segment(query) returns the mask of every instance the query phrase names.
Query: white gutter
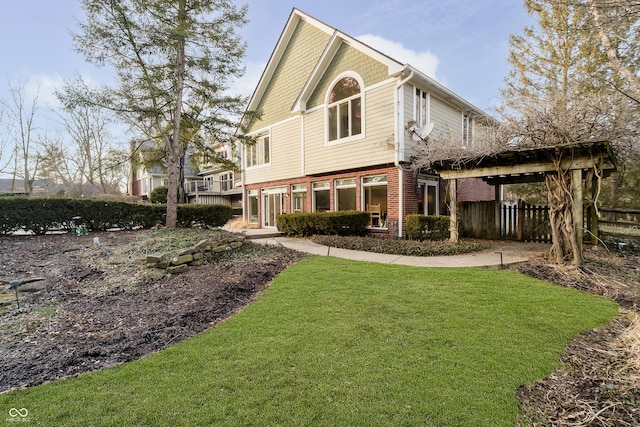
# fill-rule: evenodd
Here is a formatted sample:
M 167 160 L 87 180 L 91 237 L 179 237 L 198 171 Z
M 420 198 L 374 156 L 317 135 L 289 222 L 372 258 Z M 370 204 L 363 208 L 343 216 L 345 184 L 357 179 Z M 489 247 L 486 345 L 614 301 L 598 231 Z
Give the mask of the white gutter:
M 396 128 L 394 165 L 398 168 L 399 174 L 399 199 L 398 222 L 398 237 L 401 238 L 403 237 L 402 231 L 403 227 L 404 200 L 403 193 L 404 170 L 400 163 L 400 148 L 401 140 L 404 141 L 404 129 L 403 120 L 400 119 L 404 112 L 405 111 L 400 111 L 399 107 L 403 98 L 400 93 L 405 83 L 414 77 L 414 70 L 411 70 L 408 76 L 397 84 L 395 95 L 395 106 Z

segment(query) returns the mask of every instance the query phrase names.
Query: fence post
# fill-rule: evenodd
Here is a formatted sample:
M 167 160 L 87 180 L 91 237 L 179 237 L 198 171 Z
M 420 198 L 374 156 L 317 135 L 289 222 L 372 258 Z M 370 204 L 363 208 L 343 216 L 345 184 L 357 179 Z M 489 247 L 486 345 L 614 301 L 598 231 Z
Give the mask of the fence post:
M 525 204 L 523 200 L 519 198 L 517 208 L 517 239 L 518 241 L 522 241 L 524 237 L 524 210 Z

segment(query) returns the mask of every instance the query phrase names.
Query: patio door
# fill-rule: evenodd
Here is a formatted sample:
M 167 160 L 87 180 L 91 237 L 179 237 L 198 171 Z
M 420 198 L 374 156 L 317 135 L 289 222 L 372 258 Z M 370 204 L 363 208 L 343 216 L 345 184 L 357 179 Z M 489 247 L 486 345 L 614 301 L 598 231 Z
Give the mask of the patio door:
M 277 226 L 277 222 L 276 220 L 277 216 L 285 212 L 284 207 L 284 196 L 286 189 L 284 188 L 271 188 L 269 189 L 263 189 L 262 193 L 263 197 L 263 227 L 271 228 Z

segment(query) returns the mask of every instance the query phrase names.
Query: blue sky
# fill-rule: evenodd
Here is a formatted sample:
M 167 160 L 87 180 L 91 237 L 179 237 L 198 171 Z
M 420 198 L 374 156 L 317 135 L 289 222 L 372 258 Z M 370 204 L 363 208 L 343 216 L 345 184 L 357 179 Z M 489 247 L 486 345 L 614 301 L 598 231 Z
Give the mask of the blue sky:
M 241 30 L 247 45 L 247 76 L 235 86 L 239 92 L 250 95 L 294 6 L 349 35 L 359 38 L 401 62 L 408 62 L 435 78 L 459 95 L 483 109 L 496 105 L 502 81 L 508 70 L 507 60 L 509 35 L 521 32 L 524 26 L 532 22 L 520 0 L 370 0 L 366 1 L 324 0 L 249 0 L 235 4 L 249 4 L 249 24 Z M 54 88 L 79 73 L 97 82 L 108 82 L 110 77 L 107 72 L 85 62 L 83 57 L 74 52 L 70 32 L 76 30 L 76 19 L 84 17 L 78 0 L 14 0 L 4 1 L 0 20 L 0 49 L 3 59 L 0 65 L 0 98 L 7 98 L 7 81 L 20 82 L 31 95 L 39 87 L 39 105 L 44 106 L 55 106 L 55 99 L 52 94 Z

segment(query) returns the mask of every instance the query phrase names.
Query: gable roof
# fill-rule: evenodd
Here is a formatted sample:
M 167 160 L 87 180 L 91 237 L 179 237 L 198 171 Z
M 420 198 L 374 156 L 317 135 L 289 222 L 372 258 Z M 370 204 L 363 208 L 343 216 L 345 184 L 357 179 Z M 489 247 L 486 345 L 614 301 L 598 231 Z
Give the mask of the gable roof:
M 358 50 L 387 66 L 388 77 L 396 77 L 404 82 L 410 82 L 429 90 L 435 95 L 445 100 L 459 108 L 472 114 L 488 117 L 486 113 L 408 63 L 402 63 L 333 27 L 303 12 L 294 7 L 250 100 L 247 110 L 252 112 L 257 109 L 298 25 L 302 21 L 312 25 L 329 36 L 329 40 L 310 74 L 291 107 L 291 113 L 299 114 L 305 111 L 307 102 L 337 53 L 341 45 L 345 44 Z

